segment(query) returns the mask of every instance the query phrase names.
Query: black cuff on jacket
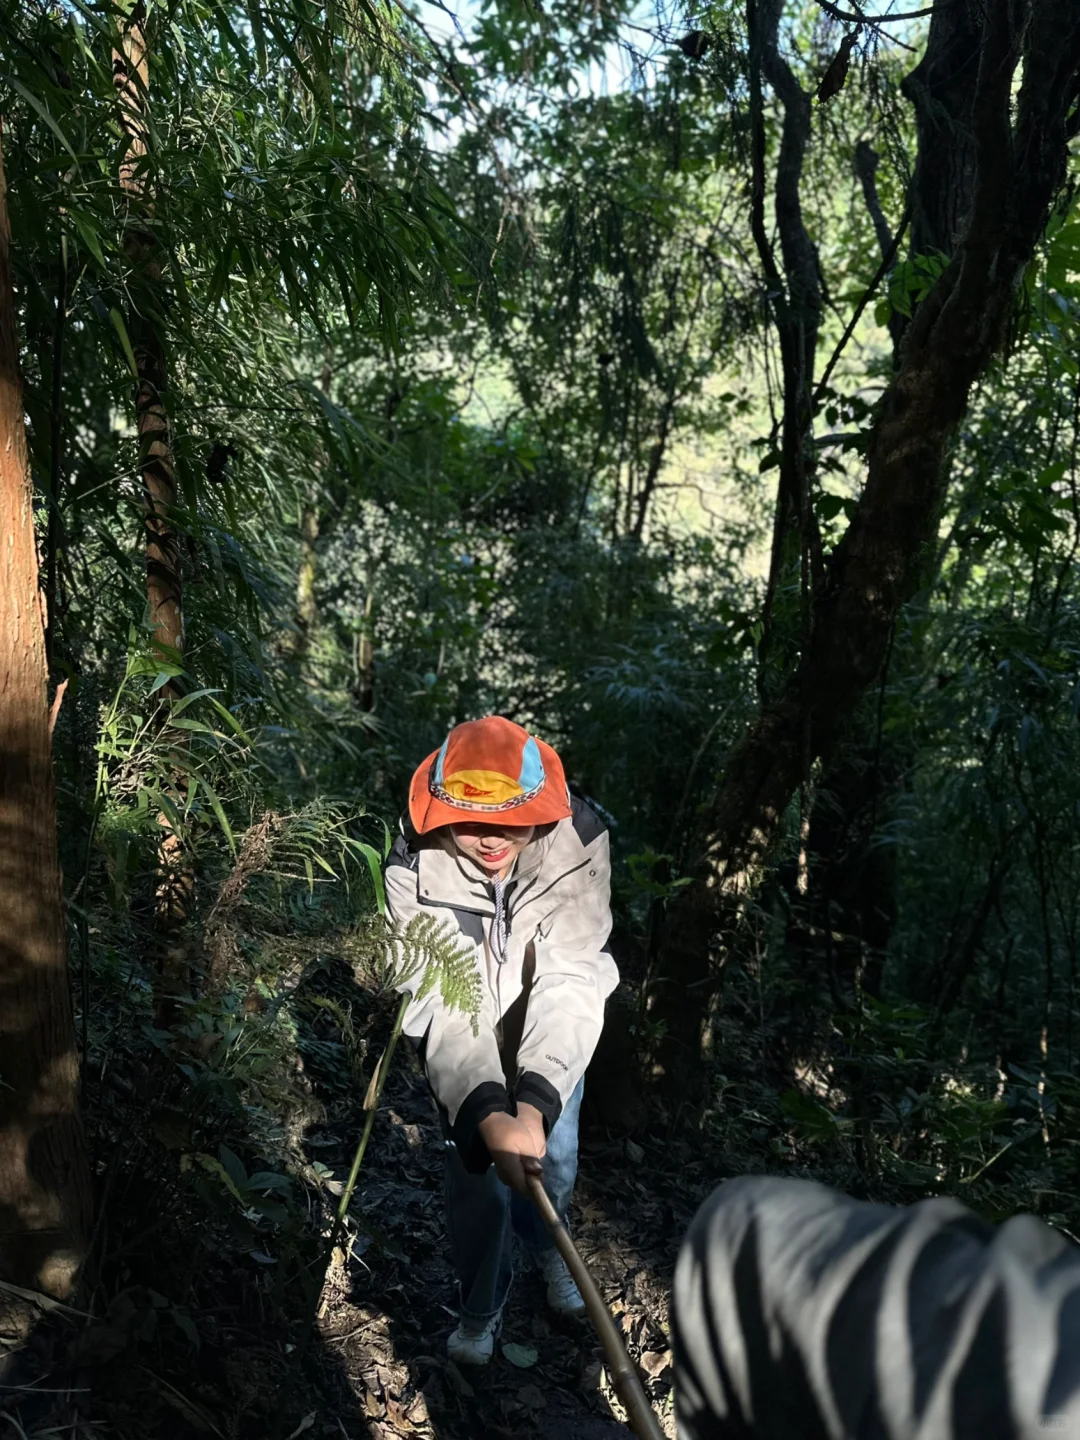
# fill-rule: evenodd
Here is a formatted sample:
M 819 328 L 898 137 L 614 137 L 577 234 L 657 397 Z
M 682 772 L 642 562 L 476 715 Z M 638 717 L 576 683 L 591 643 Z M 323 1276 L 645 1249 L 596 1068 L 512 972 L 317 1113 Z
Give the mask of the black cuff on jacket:
M 517 1104 L 526 1103 L 532 1105 L 541 1113 L 545 1127 L 545 1134 L 549 1135 L 561 1113 L 562 1103 L 558 1093 L 548 1080 L 535 1072 L 523 1072 L 515 1088 L 515 1100 Z
M 491 1162 L 491 1156 L 478 1128 L 481 1121 L 493 1113 L 512 1113 L 505 1085 L 499 1082 L 489 1081 L 478 1085 L 465 1099 L 449 1132 L 467 1172 L 475 1174 L 484 1174 Z

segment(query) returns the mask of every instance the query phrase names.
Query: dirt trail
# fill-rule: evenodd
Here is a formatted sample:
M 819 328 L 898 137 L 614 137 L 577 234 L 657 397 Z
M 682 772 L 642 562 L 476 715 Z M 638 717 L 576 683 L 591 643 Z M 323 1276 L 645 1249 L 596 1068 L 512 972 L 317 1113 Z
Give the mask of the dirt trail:
M 375 1148 L 354 1208 L 367 1219 L 348 1278 L 337 1275 L 322 1322 L 320 1358 L 327 1391 L 335 1390 L 367 1427 L 364 1431 L 342 1416 L 338 1433 L 376 1437 L 427 1436 L 443 1440 L 481 1440 L 486 1437 L 536 1437 L 540 1440 L 614 1440 L 629 1433 L 613 1417 L 612 1397 L 598 1341 L 586 1322 L 560 1322 L 545 1312 L 540 1278 L 519 1262 L 500 1343 L 512 1345 L 515 1359 L 536 1361 L 519 1367 L 501 1353 L 485 1372 L 461 1372 L 445 1360 L 444 1341 L 454 1322 L 452 1284 L 443 1236 L 440 1136 L 433 1107 L 422 1079 L 403 1065 L 389 1088 Z M 716 1183 L 684 1142 L 640 1146 L 585 1133 L 572 1224 L 576 1241 L 611 1306 L 669 1435 L 671 1374 L 668 1334 L 668 1297 L 678 1242 L 700 1201 Z

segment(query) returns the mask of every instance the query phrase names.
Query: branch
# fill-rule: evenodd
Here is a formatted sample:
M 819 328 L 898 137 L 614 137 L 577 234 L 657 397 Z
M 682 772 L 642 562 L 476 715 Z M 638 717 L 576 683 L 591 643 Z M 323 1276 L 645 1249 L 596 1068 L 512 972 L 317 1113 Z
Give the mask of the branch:
M 877 191 L 875 178 L 880 157 L 867 140 L 861 138 L 856 146 L 854 157 L 854 169 L 863 191 L 865 204 L 870 215 L 882 254 L 895 253 L 896 248 Z
M 49 710 L 48 721 L 48 729 L 50 738 L 53 734 L 63 699 L 70 679 L 66 677 L 59 683 Z
M 1070 0 L 1046 0 L 1036 7 L 1025 39 L 1023 80 L 1018 100 L 1016 134 L 1014 145 L 1018 195 L 1012 207 L 1013 243 L 1006 246 L 1014 273 L 1026 262 L 1025 251 L 1036 243 L 1045 228 L 1046 209 L 1059 194 L 1066 181 L 1066 145 L 1080 130 L 1080 9 Z
M 860 300 L 831 357 L 815 390 L 812 403 L 815 411 L 820 403 L 831 376 L 867 305 L 883 280 L 893 267 L 898 249 L 909 222 L 910 211 L 906 208 L 896 234 L 885 253 L 877 271 Z
M 942 8 L 941 3 L 918 10 L 901 14 L 878 16 L 867 16 L 863 14 L 843 11 L 829 0 L 816 0 L 820 7 L 833 18 L 838 20 L 872 27 L 882 24 L 901 23 L 933 15 Z
M 748 11 L 750 43 L 749 71 L 751 148 L 751 231 L 762 267 L 771 287 L 782 295 L 782 278 L 766 231 L 764 213 L 765 185 L 765 156 L 766 148 L 762 83 L 763 64 L 759 52 L 759 28 L 755 22 L 756 10 L 755 0 L 750 0 Z
M 876 172 L 880 158 L 867 139 L 857 142 L 854 158 L 854 169 L 862 188 L 866 206 L 871 218 L 883 257 L 883 264 L 859 310 L 860 315 L 866 301 L 895 263 L 902 231 L 906 228 L 911 215 L 912 199 L 909 191 L 899 233 L 893 238 L 876 188 Z M 888 318 L 888 328 L 893 344 L 893 360 L 895 369 L 908 318 L 893 310 Z M 834 358 L 838 359 L 850 336 L 850 328 L 842 339 Z M 830 362 L 826 375 L 830 372 L 834 362 Z M 820 384 L 825 384 L 825 376 Z
M 641 541 L 650 503 L 655 492 L 666 449 L 676 404 L 676 392 L 673 380 L 670 388 L 667 392 L 661 414 L 658 436 L 651 450 L 644 483 L 640 492 L 635 498 L 637 514 L 630 533 L 634 541 Z

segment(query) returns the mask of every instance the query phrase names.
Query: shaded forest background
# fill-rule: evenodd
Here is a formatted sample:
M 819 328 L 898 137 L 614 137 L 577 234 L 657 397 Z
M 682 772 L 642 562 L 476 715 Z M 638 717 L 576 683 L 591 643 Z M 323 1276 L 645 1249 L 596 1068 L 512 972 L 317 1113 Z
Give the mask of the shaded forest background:
M 940 0 L 910 17 L 786 0 L 671 8 L 500 0 L 459 14 L 389 2 L 9 4 L 0 12 L 0 94 L 11 253 L 0 271 L 5 447 L 27 441 L 33 531 L 0 612 L 6 654 L 32 657 L 4 701 L 0 908 L 5 979 L 0 989 L 0 1279 L 75 1306 L 59 1339 L 37 1303 L 8 1291 L 8 1375 L 63 1394 L 71 1426 L 42 1392 L 26 1433 L 117 1433 L 265 1435 L 323 1423 L 313 1345 L 332 1293 L 365 1294 L 365 1257 L 410 1264 L 360 1188 L 323 1291 L 326 1241 L 389 1022 L 379 870 L 414 766 L 458 720 L 498 711 L 544 736 L 612 827 L 620 988 L 590 1086 L 597 1164 L 647 1169 L 684 1144 L 701 1188 L 745 1170 L 808 1174 L 890 1202 L 954 1193 L 993 1219 L 1027 1209 L 1080 1236 L 1080 1008 L 1080 365 L 1080 20 L 1066 0 Z M 267 1377 L 199 1402 L 228 1312 L 264 1337 Z M 405 1058 L 365 1164 L 388 1164 L 414 1095 Z M 429 1424 L 388 1383 L 360 1433 L 409 1434 Z M 17 538 L 21 469 L 2 478 Z

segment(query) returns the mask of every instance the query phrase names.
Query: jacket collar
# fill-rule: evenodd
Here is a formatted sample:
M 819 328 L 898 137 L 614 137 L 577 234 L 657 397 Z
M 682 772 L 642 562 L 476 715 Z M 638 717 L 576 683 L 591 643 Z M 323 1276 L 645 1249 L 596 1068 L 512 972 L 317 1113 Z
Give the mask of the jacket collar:
M 486 872 L 458 850 L 449 834 L 437 834 L 434 844 L 423 846 L 418 855 L 418 889 L 421 897 L 432 902 L 474 909 L 493 910 L 493 885 Z M 531 886 L 553 846 L 559 825 L 568 822 L 559 822 L 534 838 L 521 854 L 510 877 L 517 900 Z

